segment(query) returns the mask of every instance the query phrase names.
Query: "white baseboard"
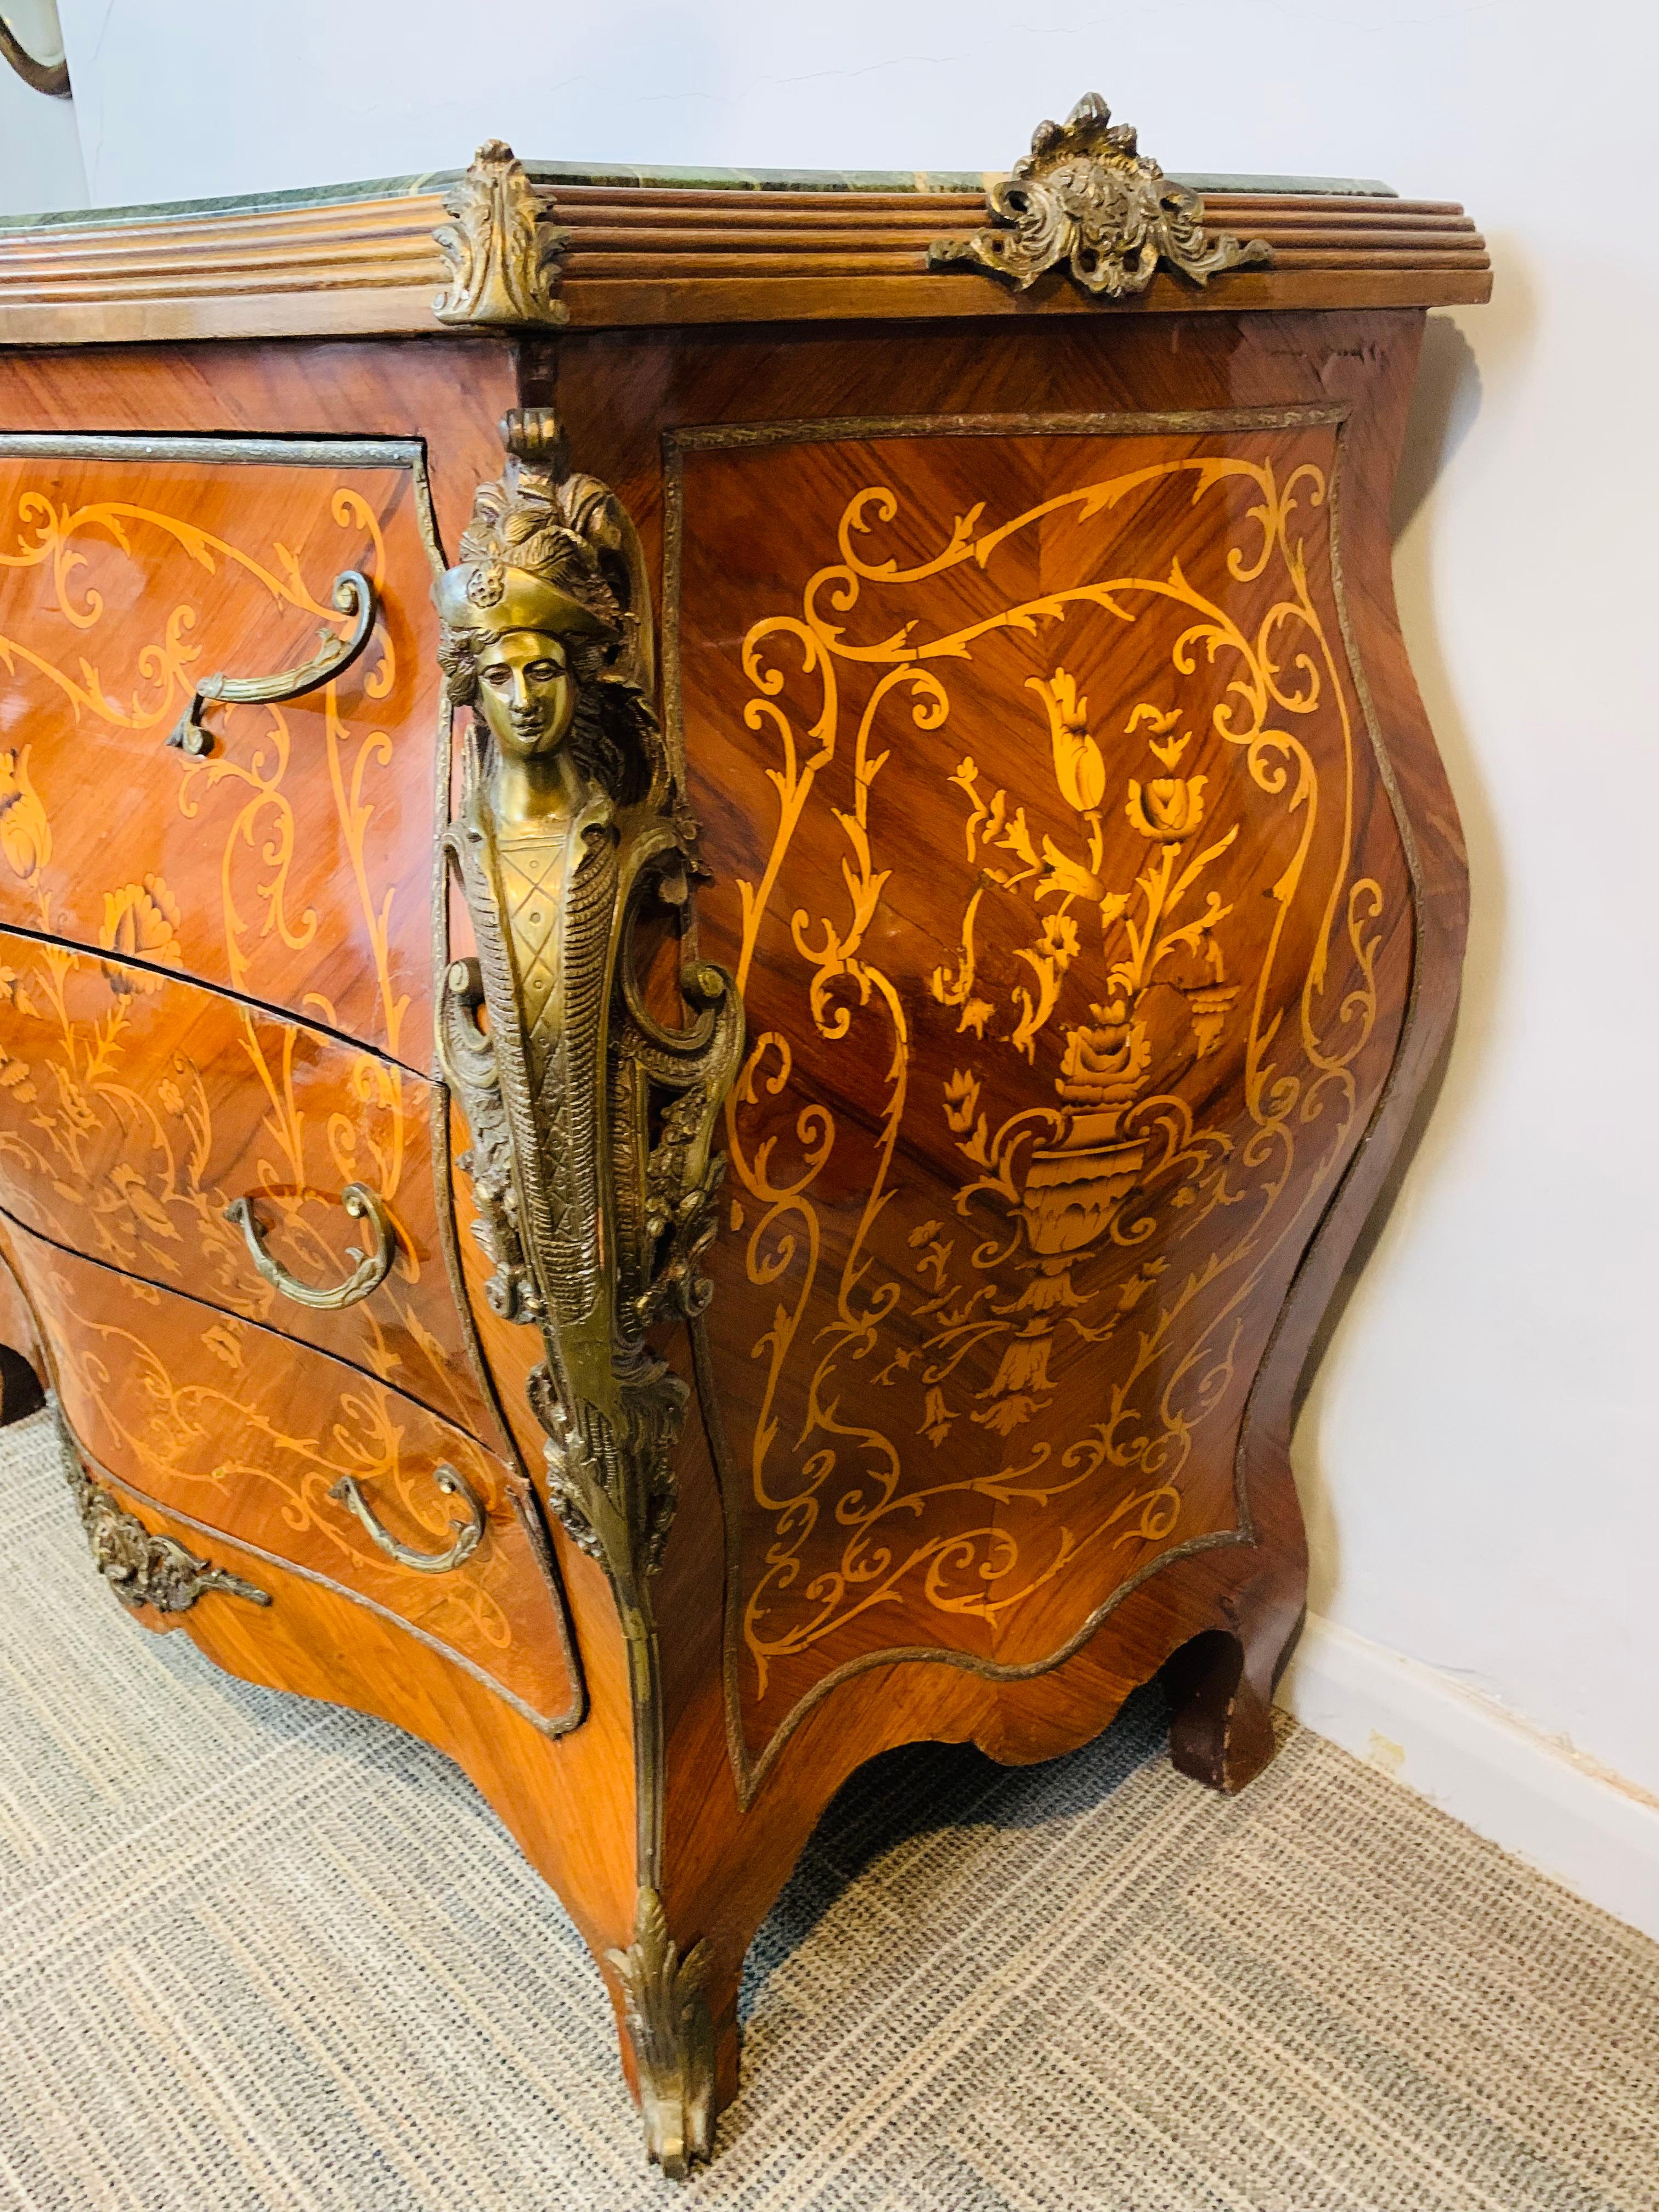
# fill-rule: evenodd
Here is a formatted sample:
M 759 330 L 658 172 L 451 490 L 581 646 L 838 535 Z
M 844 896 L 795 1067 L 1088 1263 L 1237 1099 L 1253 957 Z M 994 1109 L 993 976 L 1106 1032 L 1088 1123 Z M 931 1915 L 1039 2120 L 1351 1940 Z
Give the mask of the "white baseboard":
M 1398 1779 L 1460 1820 L 1622 1921 L 1659 1940 L 1659 1801 L 1620 1781 L 1450 1678 L 1311 1614 L 1276 1700 L 1304 1724 Z

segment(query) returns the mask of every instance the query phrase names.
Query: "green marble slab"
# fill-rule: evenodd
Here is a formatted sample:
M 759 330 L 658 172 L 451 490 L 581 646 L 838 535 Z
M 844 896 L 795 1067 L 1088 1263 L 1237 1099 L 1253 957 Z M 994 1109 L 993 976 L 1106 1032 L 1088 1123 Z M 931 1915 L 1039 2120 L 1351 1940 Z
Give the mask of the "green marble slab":
M 976 194 L 1005 172 L 958 173 L 740 169 L 581 165 L 526 160 L 524 166 L 532 179 L 544 184 L 757 191 Z M 176 217 L 240 214 L 349 204 L 357 201 L 443 191 L 465 173 L 450 169 L 414 175 L 282 191 L 141 205 L 101 207 L 7 217 L 0 221 L 0 233 L 160 222 Z M 1394 188 L 1376 180 L 1337 178 L 1169 173 L 1172 181 L 1204 193 L 1395 198 Z

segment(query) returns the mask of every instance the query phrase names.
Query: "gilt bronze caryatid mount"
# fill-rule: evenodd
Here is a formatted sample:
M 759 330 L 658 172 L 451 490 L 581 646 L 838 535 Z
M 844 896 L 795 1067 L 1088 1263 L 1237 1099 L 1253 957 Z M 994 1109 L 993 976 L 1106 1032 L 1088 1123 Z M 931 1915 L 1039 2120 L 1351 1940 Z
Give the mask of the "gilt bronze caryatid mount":
M 697 1947 L 681 1959 L 660 1905 L 663 1729 L 657 1634 L 649 1589 L 675 1510 L 674 1456 L 689 1392 L 648 1340 L 652 1327 L 699 1314 L 709 1294 L 697 1263 L 716 1226 L 712 1206 L 724 1163 L 710 1157 L 713 1130 L 742 1051 L 742 1011 L 730 975 L 692 957 L 679 974 L 685 1024 L 666 1024 L 647 1002 L 636 940 L 651 921 L 681 927 L 695 876 L 695 829 L 647 694 L 655 659 L 642 557 L 630 518 L 604 484 L 572 472 L 551 411 L 520 410 L 503 422 L 507 471 L 479 490 L 459 560 L 436 588 L 451 700 L 471 710 L 460 812 L 445 842 L 474 924 L 478 957 L 450 966 L 438 1016 L 442 1061 L 466 1114 L 479 1238 L 495 1267 L 488 1297 L 501 1317 L 540 1329 L 544 1353 L 528 1385 L 544 1442 L 545 1499 L 574 1543 L 605 1568 L 629 1649 L 635 1746 L 637 1937 L 613 1957 L 626 1999 L 652 2154 L 672 2172 L 708 2150 L 714 2091 Z

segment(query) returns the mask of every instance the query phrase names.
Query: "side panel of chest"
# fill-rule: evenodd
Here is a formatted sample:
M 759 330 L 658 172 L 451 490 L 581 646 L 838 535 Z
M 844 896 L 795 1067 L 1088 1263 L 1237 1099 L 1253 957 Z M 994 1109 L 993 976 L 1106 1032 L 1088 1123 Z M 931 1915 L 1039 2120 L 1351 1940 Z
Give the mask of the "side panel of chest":
M 1410 877 L 1347 656 L 1340 584 L 1340 410 L 981 426 L 895 421 L 684 432 L 672 443 L 667 595 L 691 791 L 712 883 L 699 897 L 702 951 L 738 974 L 751 1043 L 728 1116 L 729 1205 L 709 1319 L 722 1395 L 734 1572 L 734 1675 L 745 1740 L 755 1753 L 827 1680 L 884 1650 L 946 1650 L 999 1670 L 1041 1668 L 1072 1648 L 1115 1597 L 1175 1554 L 1245 1538 L 1233 1460 L 1246 1399 L 1293 1271 L 1382 1092 L 1405 1008 L 1412 938 Z

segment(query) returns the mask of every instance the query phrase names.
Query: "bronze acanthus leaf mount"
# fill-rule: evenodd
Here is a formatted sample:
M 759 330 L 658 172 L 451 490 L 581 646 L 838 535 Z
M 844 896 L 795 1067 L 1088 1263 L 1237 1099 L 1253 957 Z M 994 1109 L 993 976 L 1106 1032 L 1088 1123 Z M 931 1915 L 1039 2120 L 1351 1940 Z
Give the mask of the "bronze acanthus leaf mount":
M 1097 297 L 1115 301 L 1143 293 L 1162 264 L 1202 286 L 1224 270 L 1272 262 L 1272 250 L 1267 242 L 1204 233 L 1204 203 L 1199 194 L 1167 179 L 1158 164 L 1138 151 L 1136 129 L 1111 124 L 1110 112 L 1097 93 L 1080 100 L 1064 125 L 1045 120 L 1033 135 L 1030 154 L 987 189 L 992 225 L 966 238 L 937 240 L 929 249 L 930 262 L 937 266 L 972 259 L 1024 289 L 1048 270 L 1064 264 L 1075 281 Z
M 559 264 L 568 234 L 554 222 L 511 146 L 491 139 L 479 148 L 467 173 L 445 194 L 444 207 L 453 220 L 434 230 L 434 238 L 449 268 L 449 283 L 433 304 L 438 319 L 448 324 L 486 327 L 562 325 L 568 313 L 557 295 Z
M 714 2045 L 703 1988 L 707 1970 L 707 1946 L 700 1942 L 683 1958 L 671 1936 L 661 1898 L 647 1887 L 637 1894 L 635 1939 L 626 1950 L 613 1949 L 607 1954 L 623 1984 L 624 2005 L 638 2069 L 641 2108 L 652 2156 L 671 2179 L 684 2179 L 695 2161 L 708 2159 L 712 2152 L 715 2078 Z

